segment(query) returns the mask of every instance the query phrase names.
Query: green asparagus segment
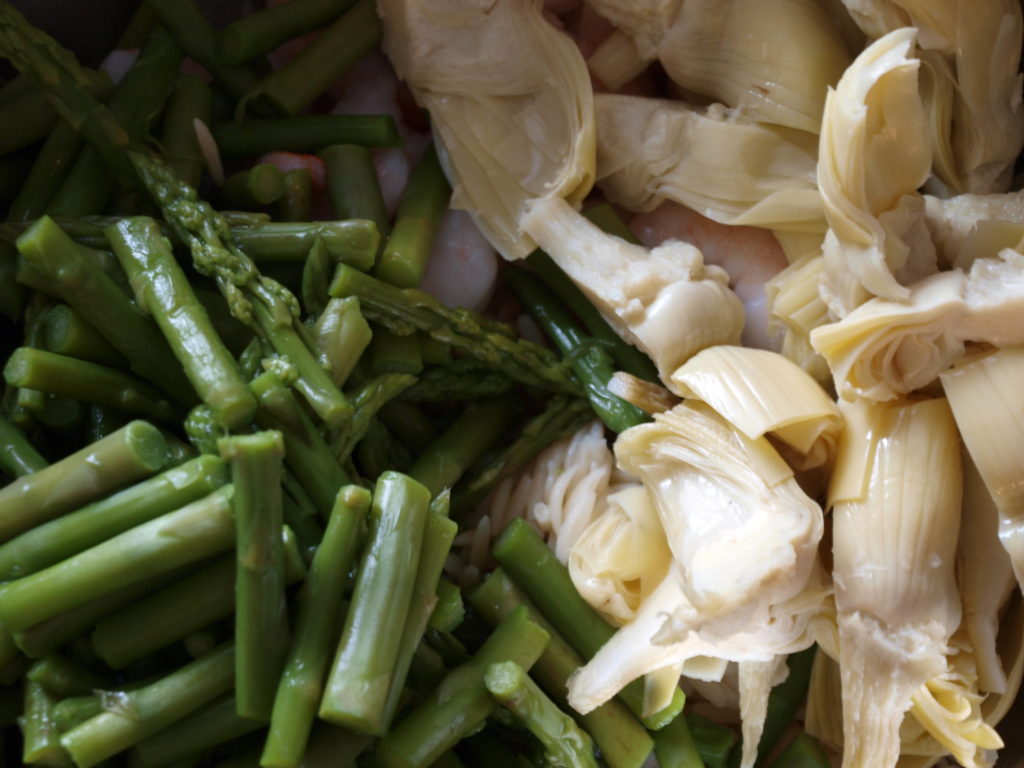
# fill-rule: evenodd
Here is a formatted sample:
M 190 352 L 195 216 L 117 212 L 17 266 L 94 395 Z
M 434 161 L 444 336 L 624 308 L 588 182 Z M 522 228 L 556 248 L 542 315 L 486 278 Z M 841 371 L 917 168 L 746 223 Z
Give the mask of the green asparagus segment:
M 378 374 L 396 373 L 418 375 L 423 369 L 423 362 L 420 350 L 419 340 L 416 335 L 398 336 L 385 329 L 379 329 L 373 336 L 368 351 L 369 366 L 372 372 Z
M 71 765 L 69 757 L 60 743 L 60 735 L 55 722 L 53 710 L 56 704 L 56 697 L 38 683 L 27 681 L 24 688 L 25 704 L 24 714 L 19 718 L 23 739 L 22 759 L 25 764 L 40 764 L 57 768 Z
M 201 286 L 193 287 L 196 297 L 205 310 L 218 336 L 230 352 L 237 356 L 256 338 L 251 329 L 247 327 L 232 315 L 222 295 L 217 290 L 211 290 Z
M 348 460 L 357 443 L 364 438 L 376 414 L 382 406 L 399 395 L 415 382 L 415 377 L 408 374 L 396 373 L 387 373 L 370 379 L 356 390 L 352 396 L 352 401 L 355 407 L 355 416 L 348 429 L 338 433 L 333 440 L 331 448 L 337 461 L 343 463 Z
M 143 2 L 139 3 L 117 41 L 114 49 L 125 49 L 138 48 L 144 41 L 158 22 L 158 17 L 149 6 Z
M 35 662 L 28 670 L 27 679 L 41 685 L 51 693 L 60 698 L 86 695 L 97 689 L 110 688 L 110 680 L 80 665 L 57 653 L 52 653 Z
M 144 598 L 108 614 L 97 623 L 91 636 L 93 647 L 106 664 L 115 669 L 122 669 L 159 650 L 232 614 L 236 602 L 235 585 L 236 560 L 234 556 L 224 556 L 155 591 L 151 590 Z M 286 527 L 282 535 L 285 551 L 285 578 L 287 584 L 297 583 L 305 574 L 305 564 L 294 536 Z
M 458 528 L 456 523 L 448 518 L 449 494 L 443 493 L 432 502 L 424 528 L 423 541 L 408 614 L 402 631 L 394 674 L 391 681 L 384 712 L 383 729 L 387 730 L 397 712 L 406 680 L 419 644 L 436 605 L 437 584 Z
M 368 269 L 373 263 L 380 240 L 376 227 L 371 221 L 363 219 L 350 219 L 337 221 L 317 222 L 277 222 L 246 226 L 232 227 L 231 234 L 237 244 L 256 263 L 272 262 L 301 263 L 305 261 L 310 250 L 317 240 L 321 240 L 332 258 L 361 270 Z
M 311 248 L 307 258 L 303 265 L 301 273 L 300 294 L 303 308 L 308 316 L 316 317 L 323 311 L 329 298 L 326 294 L 326 287 L 329 283 L 335 263 L 327 251 L 322 241 L 318 238 Z
M 182 645 L 191 658 L 198 658 L 212 652 L 220 643 L 222 638 L 218 638 L 218 633 L 213 629 L 204 629 L 188 634 L 182 641 Z
M 123 356 L 97 331 L 67 304 L 59 304 L 50 308 L 45 317 L 45 343 L 48 350 L 57 354 L 69 356 L 113 367 L 123 367 L 126 363 Z
M 462 621 L 465 615 L 465 610 L 461 590 L 454 584 L 446 578 L 441 578 L 438 583 L 436 596 L 437 602 L 428 622 L 429 628 L 447 632 L 453 631 Z
M 247 15 L 229 24 L 219 33 L 218 50 L 224 61 L 230 64 L 238 64 L 270 52 L 288 40 L 319 29 L 333 21 L 352 5 L 353 0 L 294 0 L 290 3 L 270 7 Z
M 233 685 L 234 669 L 234 647 L 227 645 L 142 688 L 126 692 L 111 692 L 104 706 L 105 711 L 63 734 L 60 740 L 79 768 L 88 768 L 141 742 L 229 691 Z
M 691 713 L 686 713 L 685 718 L 698 754 L 705 768 L 725 768 L 728 762 L 731 751 L 737 740 L 735 733 L 727 727 L 714 722 L 702 716 Z
M 26 304 L 27 294 L 25 287 L 17 281 L 19 269 L 19 259 L 16 249 L 10 244 L 0 240 L 0 313 L 12 321 L 17 321 L 21 316 Z
M 520 606 L 526 607 L 528 618 L 550 634 L 549 642 L 533 668 L 532 673 L 543 688 L 563 708 L 567 708 L 566 681 L 585 662 L 555 628 L 532 604 L 502 569 L 498 567 L 468 596 L 469 603 L 493 627 Z M 610 768 L 640 768 L 650 755 L 653 745 L 652 738 L 620 701 L 614 699 L 579 718 L 582 725 L 593 738 Z
M 9 385 L 41 391 L 53 395 L 72 397 L 121 411 L 127 414 L 163 422 L 175 422 L 178 418 L 177 409 L 154 388 L 136 377 L 118 370 L 80 359 L 29 347 L 20 347 L 11 354 L 4 368 L 4 379 Z
M 0 105 L 0 155 L 5 155 L 32 144 L 45 137 L 57 125 L 57 116 L 44 90 L 38 88 L 32 78 L 19 77 L 11 85 L 17 84 L 18 92 Z M 104 73 L 80 70 L 80 78 L 75 87 L 84 89 L 103 99 L 109 93 L 113 86 L 108 76 Z M 39 51 L 31 51 L 29 56 L 38 55 Z M 7 25 L 9 19 L 5 16 L 2 24 Z M 40 44 L 34 40 L 29 45 Z
M 146 422 L 133 421 L 107 438 L 92 444 L 47 467 L 21 478 L 0 490 L 0 541 L 6 541 L 29 529 L 53 519 L 90 501 L 159 471 L 168 461 L 167 444 L 159 430 Z
M 375 416 L 369 420 L 363 437 L 356 446 L 355 453 L 356 461 L 364 478 L 374 480 L 387 470 L 391 469 L 403 472 L 407 471 L 412 463 L 412 457 L 405 448 L 391 434 Z
M 827 753 L 818 741 L 804 732 L 800 732 L 780 754 L 771 763 L 767 768 L 828 768 L 831 764 Z
M 313 152 L 338 144 L 353 144 L 370 148 L 399 146 L 401 141 L 394 119 L 389 115 L 312 115 L 273 120 L 248 120 L 240 122 L 215 123 L 211 130 L 222 156 L 226 158 L 258 155 L 273 151 Z
M 312 176 L 307 168 L 296 168 L 283 173 L 284 192 L 272 208 L 273 218 L 282 222 L 302 222 L 307 221 L 311 218 L 312 198 Z
M 299 594 L 299 613 L 289 655 L 277 690 L 269 732 L 260 763 L 267 768 L 293 768 L 301 763 L 323 690 L 325 673 L 330 659 L 330 648 L 342 611 L 342 602 L 346 578 L 357 552 L 361 525 L 370 505 L 370 492 L 356 486 L 345 486 L 338 493 L 324 537 L 315 554 L 306 580 Z
M 22 477 L 42 470 L 49 466 L 47 462 L 40 454 L 23 433 L 6 419 L 0 416 L 0 470 L 13 477 Z
M 161 768 L 174 765 L 191 758 L 199 758 L 214 748 L 231 740 L 256 731 L 264 725 L 262 721 L 237 714 L 235 696 L 226 696 L 174 723 L 136 745 L 129 756 L 130 764 L 138 768 Z
M 514 581 L 538 607 L 541 612 L 585 659 L 591 658 L 614 633 L 615 629 L 601 618 L 577 592 L 565 567 L 556 558 L 533 528 L 525 520 L 517 519 L 510 523 L 492 546 L 492 552 Z M 649 728 L 657 730 L 671 722 L 681 711 L 684 697 L 681 690 L 677 690 L 672 702 L 665 710 L 643 718 L 643 683 L 638 680 L 623 689 L 620 695 L 627 706 Z
M 333 505 L 338 490 L 349 481 L 347 476 L 311 420 L 292 395 L 275 374 L 268 372 L 257 377 L 249 386 L 258 399 L 257 423 L 265 429 L 277 429 L 283 433 L 285 445 L 285 460 L 288 467 L 302 485 L 321 514 L 326 517 Z
M 53 710 L 53 718 L 58 731 L 62 733 L 99 714 L 104 710 L 98 696 L 94 695 L 84 695 L 62 699 L 56 704 Z
M 417 382 L 402 395 L 402 399 L 412 402 L 445 402 L 455 400 L 463 401 L 492 398 L 508 394 L 516 388 L 516 382 L 501 373 L 493 372 L 474 363 L 466 364 L 461 360 L 451 365 L 435 366 L 428 368 L 419 374 Z
M 35 154 L 31 149 L 25 149 L 0 157 L 0 211 L 13 202 L 21 190 L 22 182 L 26 177 L 32 167 Z
M 413 171 L 397 211 L 394 228 L 382 252 L 375 274 L 378 278 L 401 288 L 410 288 L 418 286 L 425 272 L 437 230 L 451 195 L 451 189 L 440 165 L 435 147 L 431 146 Z
M 237 533 L 236 612 L 235 616 L 236 692 L 239 716 L 269 721 L 274 695 L 288 645 L 288 627 L 284 577 L 284 556 L 280 533 L 283 520 L 281 485 L 283 466 L 284 442 L 280 432 L 274 430 L 223 438 L 219 443 L 220 455 L 230 464 L 235 492 L 233 501 Z
M 26 94 L 34 90 L 35 86 L 30 78 L 23 74 L 19 74 L 0 85 L 0 104 L 5 104 Z
M 281 69 L 267 76 L 257 87 L 255 91 L 286 115 L 296 115 L 309 105 L 332 82 L 339 77 L 356 61 L 377 46 L 381 38 L 382 26 L 373 0 L 356 0 L 355 4 L 328 27 L 300 53 Z
M 485 686 L 496 700 L 511 711 L 544 746 L 547 764 L 564 768 L 597 768 L 593 743 L 589 735 L 544 694 L 519 665 L 511 661 L 489 665 L 484 677 Z
M 61 119 L 54 126 L 38 154 L 24 182 L 18 195 L 11 204 L 7 216 L 11 221 L 24 221 L 38 218 L 46 211 L 57 191 L 60 187 L 83 146 L 84 141 L 79 133 Z
M 409 475 L 425 485 L 434 496 L 446 488 L 451 488 L 472 464 L 476 461 L 504 434 L 516 413 L 513 403 L 509 399 L 477 402 L 469 404 L 460 415 L 419 457 L 409 471 Z
M 256 209 L 271 204 L 282 196 L 284 192 L 283 174 L 275 165 L 268 163 L 260 163 L 246 170 L 235 173 L 226 179 L 221 189 L 221 196 L 227 207 L 238 208 L 243 210 Z
M 414 591 L 430 497 L 427 489 L 408 476 L 389 471 L 381 474 L 374 489 L 370 517 L 370 536 L 361 560 L 350 607 L 319 710 L 320 718 L 372 735 L 379 735 L 385 730 L 389 689 L 394 684 L 403 631 Z
M 373 334 L 361 312 L 358 299 L 351 297 L 343 299 L 332 298 L 328 301 L 323 311 L 317 319 L 312 332 L 317 348 L 322 356 L 329 364 L 329 374 L 336 385 L 341 386 L 347 381 L 363 353 L 370 344 Z M 358 416 L 358 403 L 355 407 Z
M 20 630 L 115 591 L 127 581 L 137 581 L 171 571 L 180 566 L 200 561 L 229 547 L 233 541 L 234 521 L 231 509 L 232 486 L 225 487 L 176 511 L 129 530 L 48 568 L 0 586 L 0 621 L 9 629 Z
M 184 404 L 195 400 L 192 389 L 180 366 L 156 325 L 139 310 L 104 271 L 95 257 L 96 252 L 74 243 L 51 218 L 44 216 L 31 225 L 18 239 L 18 249 L 30 265 L 42 272 L 52 284 L 55 291 L 87 322 L 103 335 L 127 360 L 135 373 L 162 388 Z
M 322 539 L 324 530 L 320 523 L 321 518 L 311 500 L 291 471 L 285 471 L 283 478 L 283 512 L 285 524 L 293 531 L 301 547 L 310 553 L 310 557 Z
M 593 339 L 584 335 L 570 315 L 540 280 L 523 270 L 506 270 L 505 277 L 522 304 L 568 361 L 583 386 L 595 412 L 612 431 L 618 433 L 651 419 L 645 412 L 610 392 L 607 385 L 615 370 L 611 355 Z
M 437 436 L 436 429 L 428 417 L 413 403 L 391 400 L 383 405 L 378 414 L 381 421 L 392 433 L 415 454 L 422 453 Z
M 325 161 L 328 192 L 335 217 L 339 219 L 365 219 L 373 222 L 382 238 L 390 233 L 390 221 L 378 178 L 371 154 L 367 148 L 354 144 L 336 144 L 321 150 L 320 155 Z M 358 7 L 365 4 L 365 0 L 360 0 Z
M 162 149 L 168 163 L 182 180 L 193 187 L 197 187 L 201 179 L 204 161 L 198 142 L 195 125 L 196 119 L 209 125 L 212 106 L 212 94 L 204 80 L 196 75 L 182 74 L 177 75 L 163 118 L 161 137 Z
M 689 729 L 688 722 L 684 716 L 679 716 L 656 732 L 654 736 L 654 750 L 660 768 L 705 768 L 702 758 L 696 746 L 694 738 Z
M 495 702 L 484 686 L 484 675 L 491 664 L 507 661 L 513 661 L 528 670 L 540 656 L 548 639 L 547 633 L 528 619 L 525 608 L 518 608 L 502 621 L 471 660 L 451 671 L 428 699 L 397 723 L 382 739 L 375 753 L 378 764 L 384 768 L 424 768 L 465 737 L 477 731 L 494 709 Z
M 338 266 L 329 294 L 336 297 L 357 296 L 365 318 L 386 327 L 394 333 L 407 334 L 420 330 L 445 343 L 464 355 L 505 374 L 510 378 L 523 384 L 549 391 L 578 395 L 581 391 L 565 364 L 558 361 L 550 351 L 526 340 L 517 338 L 511 328 L 466 310 L 449 308 L 419 289 L 399 289 L 343 264 Z
M 236 428 L 251 421 L 257 402 L 242 378 L 235 361 L 218 335 L 205 309 L 197 298 L 184 272 L 175 259 L 170 243 L 162 237 L 157 224 L 146 216 L 123 220 L 105 231 L 136 295 L 136 302 L 154 318 L 197 393 L 212 409 L 216 418 L 230 428 Z

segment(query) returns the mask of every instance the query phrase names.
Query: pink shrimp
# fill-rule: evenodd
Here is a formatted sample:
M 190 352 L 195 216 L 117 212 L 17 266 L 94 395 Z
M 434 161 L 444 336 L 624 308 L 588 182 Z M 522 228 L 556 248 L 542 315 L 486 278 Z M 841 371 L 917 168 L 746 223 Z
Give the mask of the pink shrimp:
M 464 211 L 448 210 L 445 214 L 434 242 L 429 263 L 420 287 L 449 306 L 461 306 L 476 310 L 484 309 L 494 288 L 497 273 L 498 259 L 496 252 L 480 232 L 470 215 Z
M 273 165 L 283 172 L 303 168 L 309 171 L 314 192 L 325 190 L 325 166 L 323 160 L 316 155 L 302 154 L 283 151 L 273 151 L 264 154 L 259 158 L 258 163 L 268 163 Z
M 746 320 L 742 336 L 744 345 L 776 350 L 777 344 L 768 333 L 768 311 L 764 284 L 789 264 L 783 251 L 771 231 L 754 227 L 725 225 L 707 218 L 692 210 L 673 202 L 665 202 L 653 211 L 637 215 L 631 222 L 631 229 L 648 248 L 672 239 L 687 242 L 697 247 L 703 254 L 705 263 L 720 266 L 730 275 L 730 286 L 743 302 L 746 312 Z

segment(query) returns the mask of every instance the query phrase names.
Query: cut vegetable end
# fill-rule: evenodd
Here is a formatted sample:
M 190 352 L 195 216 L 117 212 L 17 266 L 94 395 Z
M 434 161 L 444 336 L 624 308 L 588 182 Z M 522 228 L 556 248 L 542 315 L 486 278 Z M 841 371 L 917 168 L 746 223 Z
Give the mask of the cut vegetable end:
M 169 450 L 166 438 L 158 428 L 148 422 L 140 420 L 136 420 L 131 422 L 124 427 L 125 439 L 141 465 L 147 469 L 155 471 L 163 467 L 167 462 Z

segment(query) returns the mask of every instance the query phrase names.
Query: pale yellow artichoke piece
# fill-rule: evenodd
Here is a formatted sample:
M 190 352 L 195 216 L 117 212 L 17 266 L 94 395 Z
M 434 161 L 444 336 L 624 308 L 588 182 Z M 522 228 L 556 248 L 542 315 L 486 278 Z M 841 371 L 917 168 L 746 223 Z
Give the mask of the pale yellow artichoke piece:
M 663 382 L 668 383 L 670 374 L 693 354 L 711 345 L 738 343 L 744 320 L 743 304 L 728 287 L 728 275 L 718 267 L 705 266 L 699 249 L 675 240 L 649 250 L 604 233 L 560 198 L 546 197 L 531 204 L 521 222 L 524 231 L 570 276 L 621 336 L 647 353 L 658 369 Z
M 785 656 L 780 655 L 767 662 L 755 661 L 739 662 L 740 711 L 742 735 L 742 750 L 740 768 L 753 768 L 758 755 L 758 746 L 764 729 L 769 695 L 773 687 L 782 683 L 788 675 Z
M 1001 619 L 997 648 L 1007 677 L 1007 691 L 1001 694 L 990 694 L 982 704 L 982 711 L 986 722 L 994 727 L 1000 724 L 1017 699 L 1024 677 L 1024 602 L 1019 595 L 1015 594 Z
M 428 110 L 444 167 L 453 187 L 452 206 L 467 209 L 490 242 L 508 259 L 521 258 L 533 250 L 535 244 L 519 230 L 518 220 L 527 201 L 545 195 L 558 195 L 577 205 L 591 189 L 595 165 L 595 141 L 591 84 L 586 65 L 574 42 L 544 19 L 541 0 L 380 0 L 378 7 L 384 22 L 385 48 L 400 78 L 409 84 L 420 106 Z
M 606 88 L 612 91 L 618 91 L 630 81 L 640 75 L 654 59 L 653 55 L 649 57 L 642 52 L 636 40 L 620 29 L 615 29 L 597 48 L 587 59 L 587 66 L 596 79 Z
M 668 75 L 680 86 L 742 110 L 750 119 L 818 133 L 826 89 L 837 81 L 850 62 L 842 35 L 816 0 L 686 0 L 672 25 L 658 46 L 658 55 Z
M 684 397 L 697 399 L 706 403 L 752 441 L 769 433 L 790 449 L 786 455 L 794 469 L 805 470 L 829 464 L 834 454 L 841 426 L 841 418 L 837 407 L 831 398 L 814 379 L 798 366 L 780 354 L 764 350 L 722 345 L 701 351 L 673 373 L 672 380 L 676 390 Z
M 648 717 L 662 710 L 671 704 L 679 685 L 685 662 L 676 662 L 667 666 L 649 673 L 644 678 L 644 696 L 642 712 L 642 717 Z
M 932 161 L 934 176 L 926 182 L 926 189 L 935 187 L 942 193 L 959 192 L 963 187 L 953 146 L 953 118 L 957 104 L 956 75 L 948 58 L 940 52 L 928 50 L 920 50 L 919 57 L 921 64 L 919 72 L 919 84 L 922 102 L 927 116 L 928 133 L 932 150 Z
M 868 428 L 872 434 L 855 436 L 850 442 L 850 460 L 866 473 L 862 496 L 836 503 L 833 509 L 833 544 L 835 596 L 838 613 L 840 670 L 843 694 L 844 768 L 885 768 L 896 765 L 900 752 L 899 723 L 922 684 L 946 671 L 945 646 L 960 621 L 960 605 L 955 579 L 955 556 L 962 484 L 958 436 L 952 414 L 944 398 L 906 403 L 883 404 L 869 403 L 858 406 L 864 412 L 847 423 L 847 430 Z M 845 436 L 836 463 L 847 461 Z M 874 448 L 865 462 L 861 446 L 867 444 Z
M 666 199 L 676 201 L 720 223 L 794 231 L 823 232 L 826 226 L 816 178 L 817 136 L 807 133 L 782 129 L 752 121 L 741 111 L 730 111 L 719 105 L 699 109 L 678 101 L 599 93 L 595 98 L 598 143 L 597 166 L 598 184 L 610 200 L 634 211 L 651 211 Z
M 879 38 L 897 28 L 912 26 L 917 27 L 920 37 L 920 43 L 923 48 L 948 53 L 952 52 L 956 42 L 956 17 L 958 0 L 843 0 L 847 10 L 866 35 L 872 38 Z
M 608 20 L 619 30 L 634 40 L 638 52 L 650 62 L 657 56 L 657 49 L 669 28 L 674 24 L 684 0 L 587 0 L 587 4 Z
M 966 270 L 978 259 L 996 257 L 1004 248 L 1018 249 L 1024 238 L 1024 191 L 987 195 L 963 194 L 945 199 L 929 195 L 925 196 L 926 220 L 942 259 L 950 266 Z
M 772 325 L 782 330 L 782 345 L 780 352 L 821 383 L 831 378 L 827 363 L 810 345 L 810 331 L 831 321 L 827 306 L 821 297 L 819 286 L 824 273 L 824 259 L 821 254 L 822 238 L 802 243 L 791 238 L 781 237 L 780 241 L 790 258 L 790 266 L 772 278 L 765 286 L 765 293 Z
M 912 280 L 936 271 L 934 248 L 923 220 L 923 202 L 916 191 L 928 176 L 932 160 L 930 144 L 919 139 L 927 133 L 927 118 L 918 91 L 918 60 L 912 57 L 915 31 L 908 27 L 891 32 L 866 48 L 846 71 L 835 90 L 830 90 L 826 101 L 818 166 L 818 181 L 830 230 L 825 242 L 826 290 L 830 309 L 840 318 L 871 296 L 906 301 L 910 290 L 896 278 L 904 270 Z
M 679 402 L 679 398 L 660 385 L 644 380 L 622 371 L 616 371 L 609 380 L 607 385 L 610 392 L 640 408 L 648 414 L 658 413 L 672 408 Z
M 842 686 L 839 663 L 823 650 L 819 648 L 815 655 L 811 673 L 806 704 L 804 726 L 808 734 L 834 749 L 841 751 L 843 742 L 843 709 Z

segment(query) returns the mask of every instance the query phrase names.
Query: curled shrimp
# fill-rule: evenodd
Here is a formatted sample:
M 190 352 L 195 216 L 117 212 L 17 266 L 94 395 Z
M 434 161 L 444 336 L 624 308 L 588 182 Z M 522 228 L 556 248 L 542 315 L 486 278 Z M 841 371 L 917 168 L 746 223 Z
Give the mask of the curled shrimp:
M 730 286 L 744 304 L 746 316 L 742 337 L 743 345 L 776 350 L 778 346 L 768 332 L 769 317 L 764 284 L 789 265 L 780 245 L 770 230 L 753 227 L 721 224 L 677 203 L 668 201 L 651 212 L 639 214 L 631 221 L 631 229 L 647 247 L 653 247 L 665 241 L 674 239 L 692 244 L 702 252 L 705 263 L 722 267 L 730 277 Z
M 481 310 L 486 306 L 494 287 L 497 274 L 498 258 L 495 250 L 480 232 L 472 218 L 466 211 L 448 210 L 444 216 L 435 238 L 428 266 L 420 287 L 447 305 L 464 307 L 475 310 Z

